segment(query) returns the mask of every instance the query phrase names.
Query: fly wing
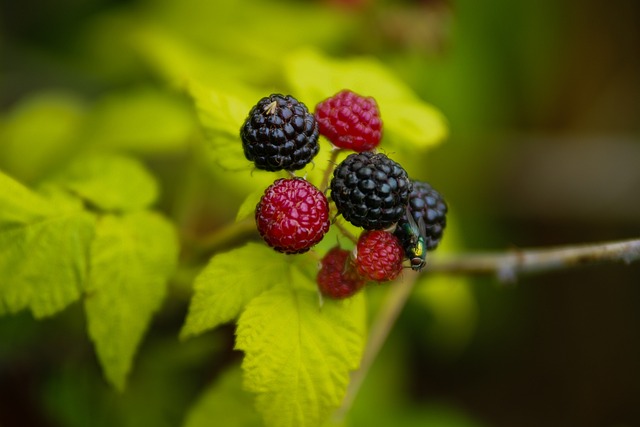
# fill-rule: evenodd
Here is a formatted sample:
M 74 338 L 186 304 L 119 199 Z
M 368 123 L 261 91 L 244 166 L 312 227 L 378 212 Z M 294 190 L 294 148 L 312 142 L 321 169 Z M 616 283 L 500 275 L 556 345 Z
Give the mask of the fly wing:
M 423 217 L 420 217 L 418 220 L 417 228 L 419 231 L 421 237 L 422 235 L 423 239 L 426 239 L 426 225 Z
M 412 214 L 410 211 L 409 207 L 407 205 L 406 210 L 406 215 L 409 225 L 414 232 L 417 232 L 419 229 L 418 225 L 416 223 L 415 219 L 414 219 Z

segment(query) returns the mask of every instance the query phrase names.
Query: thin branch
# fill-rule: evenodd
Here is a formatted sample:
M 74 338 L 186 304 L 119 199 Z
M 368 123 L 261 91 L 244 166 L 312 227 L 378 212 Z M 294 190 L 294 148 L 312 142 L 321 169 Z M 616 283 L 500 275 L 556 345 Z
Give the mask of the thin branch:
M 319 187 L 321 191 L 326 193 L 328 187 L 329 181 L 331 174 L 335 168 L 337 159 L 341 149 L 333 147 L 328 162 L 327 168 L 324 173 L 322 179 L 321 183 Z
M 221 228 L 199 240 L 192 243 L 193 249 L 197 255 L 209 255 L 226 248 L 231 245 L 250 240 L 252 238 L 257 235 L 257 231 L 254 218 L 251 217 L 243 220 L 231 223 Z
M 356 243 L 356 245 L 358 241 L 358 237 L 353 234 L 341 223 L 337 220 L 333 223 L 334 226 L 338 228 L 341 233 L 342 234 L 354 243 Z
M 533 249 L 515 249 L 505 253 L 475 253 L 452 255 L 441 255 L 436 253 L 424 271 L 428 273 L 472 275 L 494 275 L 502 282 L 514 282 L 519 275 L 539 273 L 587 265 L 621 262 L 628 264 L 640 260 L 640 238 L 620 241 Z

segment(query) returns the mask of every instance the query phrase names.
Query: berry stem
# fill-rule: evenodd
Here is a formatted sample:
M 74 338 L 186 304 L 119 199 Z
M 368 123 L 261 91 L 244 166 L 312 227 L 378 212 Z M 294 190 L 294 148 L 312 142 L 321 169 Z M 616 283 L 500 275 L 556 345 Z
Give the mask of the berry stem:
M 341 233 L 342 234 L 353 242 L 357 244 L 358 240 L 358 238 L 353 234 L 339 222 L 337 220 L 333 225 L 337 227 Z
M 334 147 L 331 151 L 330 157 L 328 161 L 328 166 L 324 173 L 321 183 L 320 187 L 319 187 L 322 192 L 326 194 L 328 187 L 330 177 L 332 173 L 335 168 L 337 159 L 339 154 L 342 150 L 338 148 Z
M 231 223 L 224 226 L 205 236 L 197 241 L 193 242 L 192 251 L 197 256 L 205 255 L 209 256 L 213 253 L 217 252 L 239 242 L 249 241 L 249 237 L 258 237 L 255 220 L 252 216 L 243 220 Z

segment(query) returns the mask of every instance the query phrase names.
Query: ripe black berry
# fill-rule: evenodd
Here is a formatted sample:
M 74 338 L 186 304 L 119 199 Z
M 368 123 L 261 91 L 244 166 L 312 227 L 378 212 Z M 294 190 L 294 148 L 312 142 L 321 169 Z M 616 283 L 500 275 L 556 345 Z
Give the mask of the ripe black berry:
M 397 163 L 381 153 L 364 152 L 351 154 L 341 163 L 336 168 L 330 185 L 331 191 L 331 197 L 335 204 L 339 213 L 348 221 L 354 225 L 368 230 L 388 228 L 401 218 L 406 208 L 411 190 L 411 183 L 405 170 Z
M 448 208 L 444 198 L 429 184 L 425 182 L 413 181 L 413 189 L 410 195 L 407 212 L 401 218 L 394 233 L 400 240 L 406 253 L 410 254 L 412 248 L 416 243 L 417 236 L 411 226 L 407 214 L 411 214 L 414 224 L 418 225 L 422 230 L 423 237 L 425 244 L 427 250 L 432 250 L 436 248 L 442 239 L 444 229 L 446 226 L 446 216 Z
M 319 134 L 316 121 L 305 105 L 291 96 L 284 96 L 277 93 L 260 100 L 251 110 L 240 131 L 245 157 L 249 160 L 254 162 L 257 168 L 269 171 L 288 170 L 297 170 L 302 168 L 306 165 L 315 157 L 319 150 L 318 140 Z

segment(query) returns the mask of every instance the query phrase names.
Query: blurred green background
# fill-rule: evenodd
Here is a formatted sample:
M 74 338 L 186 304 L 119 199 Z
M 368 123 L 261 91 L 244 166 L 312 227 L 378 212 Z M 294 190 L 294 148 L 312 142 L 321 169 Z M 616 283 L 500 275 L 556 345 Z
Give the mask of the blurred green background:
M 188 99 L 161 73 L 148 40 L 189 57 L 184 46 L 208 58 L 200 73 L 214 82 L 236 75 L 265 89 L 279 84 L 279 76 L 269 72 L 284 52 L 308 44 L 335 56 L 374 55 L 394 70 L 421 98 L 439 108 L 450 122 L 449 140 L 415 160 L 414 168 L 444 194 L 456 219 L 456 236 L 467 251 L 590 242 L 639 236 L 640 226 L 640 3 L 632 0 L 528 0 L 424 0 L 420 1 L 332 0 L 302 1 L 0 0 L 0 169 L 33 186 L 86 146 L 105 146 L 137 154 L 160 179 L 163 191 L 160 208 L 176 222 L 185 243 L 232 220 L 244 195 L 241 189 L 219 189 L 220 171 L 211 167 Z M 471 280 L 473 300 L 462 318 L 440 329 L 436 323 L 447 319 L 448 307 L 435 306 L 428 310 L 413 299 L 407 306 L 362 389 L 348 421 L 352 426 L 640 426 L 640 267 L 612 265 L 523 278 L 514 286 L 501 285 L 491 278 Z M 233 326 L 181 343 L 176 339 L 185 315 L 193 272 L 186 265 L 177 274 L 170 295 L 141 346 L 126 393 L 120 394 L 107 387 L 86 334 L 81 308 L 76 304 L 54 318 L 36 322 L 28 312 L 0 319 L 0 426 L 103 426 L 256 425 L 254 417 L 245 413 L 249 398 L 239 391 L 233 376 L 241 354 L 233 351 Z M 176 55 L 171 66 L 190 68 Z M 204 390 L 211 390 L 211 400 L 199 400 Z M 226 204 L 218 203 L 219 191 L 225 191 Z M 195 413 L 193 402 L 203 402 Z

